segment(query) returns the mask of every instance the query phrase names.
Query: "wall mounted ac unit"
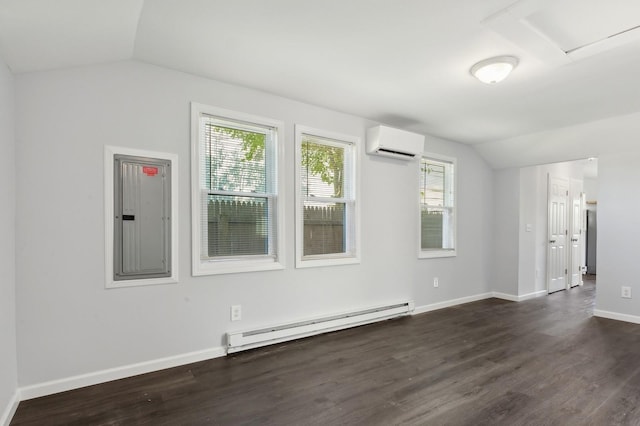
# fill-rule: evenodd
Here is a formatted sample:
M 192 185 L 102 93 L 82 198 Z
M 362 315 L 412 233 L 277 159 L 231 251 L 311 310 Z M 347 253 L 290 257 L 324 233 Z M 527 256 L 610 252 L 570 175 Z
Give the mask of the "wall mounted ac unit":
M 367 134 L 366 149 L 369 154 L 385 156 L 405 160 L 411 160 L 422 155 L 424 144 L 424 136 L 419 134 L 380 125 L 367 130 Z

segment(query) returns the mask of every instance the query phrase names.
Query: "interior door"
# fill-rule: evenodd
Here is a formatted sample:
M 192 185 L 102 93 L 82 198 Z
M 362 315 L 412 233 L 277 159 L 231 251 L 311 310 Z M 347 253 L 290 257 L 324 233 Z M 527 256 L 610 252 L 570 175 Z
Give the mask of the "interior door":
M 571 288 L 582 284 L 582 273 L 584 246 L 584 234 L 583 230 L 584 226 L 583 220 L 584 214 L 583 195 L 582 197 L 583 181 L 572 178 L 570 192 L 571 202 L 570 229 L 569 235 L 570 237 L 569 285 Z
M 548 241 L 547 284 L 548 292 L 551 293 L 567 289 L 567 275 L 568 271 L 567 264 L 568 257 L 567 252 L 567 241 L 568 231 L 567 222 L 568 216 L 569 184 L 569 180 L 565 178 L 555 177 L 549 175 L 548 180 Z

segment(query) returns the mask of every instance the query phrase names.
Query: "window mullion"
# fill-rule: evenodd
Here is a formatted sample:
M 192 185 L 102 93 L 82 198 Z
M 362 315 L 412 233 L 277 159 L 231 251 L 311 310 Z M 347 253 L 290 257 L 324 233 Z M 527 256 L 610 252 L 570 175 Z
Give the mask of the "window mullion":
M 303 201 L 312 203 L 316 202 L 325 203 L 346 203 L 350 201 L 349 199 L 345 198 L 341 198 L 321 197 L 305 197 Z
M 264 198 L 266 199 L 275 197 L 275 194 L 266 193 L 260 192 L 241 192 L 231 191 L 211 190 L 207 190 L 203 190 L 203 194 L 208 195 L 214 196 L 218 195 L 223 196 L 242 197 L 255 198 Z

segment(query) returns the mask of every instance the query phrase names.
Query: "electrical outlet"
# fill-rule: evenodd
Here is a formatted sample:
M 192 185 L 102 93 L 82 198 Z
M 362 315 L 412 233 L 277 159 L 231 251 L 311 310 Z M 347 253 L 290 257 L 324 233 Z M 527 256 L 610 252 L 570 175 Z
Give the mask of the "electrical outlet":
M 433 281 L 433 285 L 435 288 L 439 287 L 439 281 L 438 277 L 434 277 Z
M 242 314 L 241 309 L 241 305 L 232 305 L 231 308 L 231 321 L 240 321 L 241 319 Z
M 630 299 L 632 298 L 631 287 L 627 286 L 622 286 L 621 289 L 621 297 Z

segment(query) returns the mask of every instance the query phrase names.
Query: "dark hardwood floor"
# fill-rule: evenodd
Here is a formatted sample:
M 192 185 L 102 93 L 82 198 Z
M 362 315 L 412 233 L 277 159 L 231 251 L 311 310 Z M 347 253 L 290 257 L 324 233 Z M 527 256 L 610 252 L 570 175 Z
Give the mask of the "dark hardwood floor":
M 282 344 L 36 399 L 21 402 L 11 425 L 191 425 L 208 424 L 231 425 L 245 424 L 286 425 L 595 425 L 640 424 L 640 325 L 592 317 L 595 284 L 587 280 L 585 286 L 520 303 L 491 299 Z

